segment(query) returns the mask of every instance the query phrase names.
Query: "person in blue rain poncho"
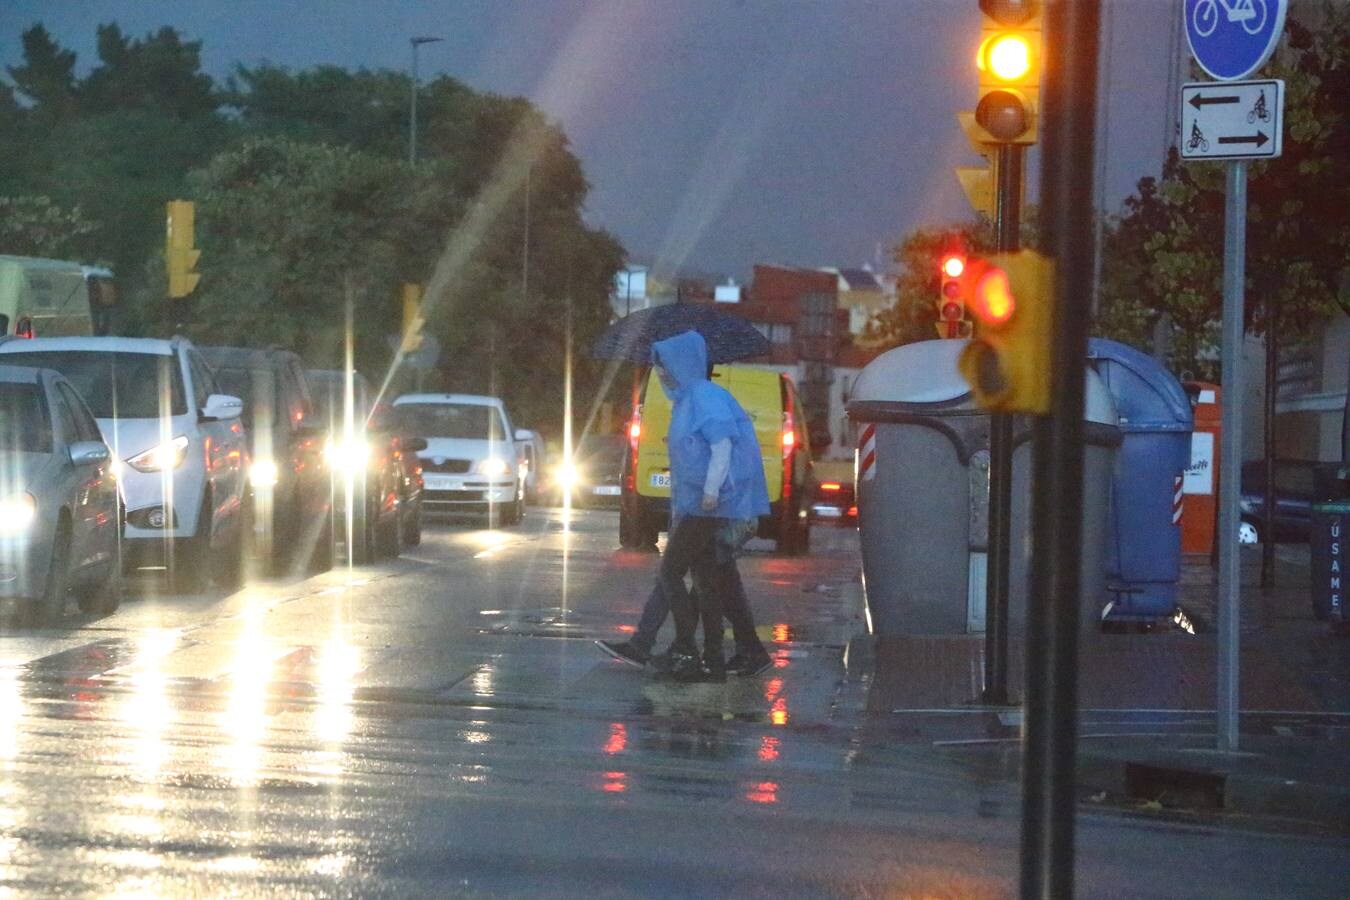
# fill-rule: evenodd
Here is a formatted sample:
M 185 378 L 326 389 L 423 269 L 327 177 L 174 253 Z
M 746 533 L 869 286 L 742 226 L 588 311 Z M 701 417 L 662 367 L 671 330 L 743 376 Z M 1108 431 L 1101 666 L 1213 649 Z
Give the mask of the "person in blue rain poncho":
M 692 330 L 654 344 L 652 360 L 672 407 L 667 443 L 671 469 L 671 528 L 658 573 L 658 590 L 669 603 L 677 631 L 666 663 L 669 675 L 679 681 L 723 680 L 726 666 L 722 655 L 722 620 L 724 604 L 733 603 L 733 623 L 749 616 L 732 553 L 749 531 L 745 526 L 770 511 L 758 441 L 751 420 L 729 392 L 710 381 L 706 341 Z M 692 571 L 699 589 L 692 598 L 684 583 L 684 576 Z M 703 621 L 704 645 L 701 656 L 695 644 L 698 621 Z M 759 669 L 768 658 L 757 645 L 754 665 Z

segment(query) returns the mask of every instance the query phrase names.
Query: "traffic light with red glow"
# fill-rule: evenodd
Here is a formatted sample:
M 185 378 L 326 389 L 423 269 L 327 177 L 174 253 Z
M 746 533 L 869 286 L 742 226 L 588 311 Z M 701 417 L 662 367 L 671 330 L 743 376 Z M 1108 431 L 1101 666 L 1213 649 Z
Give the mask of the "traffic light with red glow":
M 975 337 L 960 355 L 959 367 L 980 406 L 993 411 L 1044 414 L 1049 412 L 1050 397 L 1053 267 L 1049 260 L 1034 251 L 1026 250 L 1015 253 L 994 255 L 967 267 L 967 306 L 977 325 Z
M 961 327 L 965 317 L 965 274 L 967 259 L 964 250 L 950 249 L 942 254 L 939 265 L 940 275 L 940 292 L 938 300 L 939 320 L 937 326 L 940 337 L 955 338 L 961 336 Z

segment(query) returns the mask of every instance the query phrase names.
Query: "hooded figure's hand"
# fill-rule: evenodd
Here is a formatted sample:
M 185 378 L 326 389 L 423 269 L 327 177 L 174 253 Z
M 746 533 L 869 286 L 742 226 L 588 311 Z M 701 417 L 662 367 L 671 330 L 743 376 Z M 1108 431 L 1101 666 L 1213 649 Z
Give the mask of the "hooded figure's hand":
M 717 509 L 719 501 L 719 495 L 704 493 L 701 500 L 701 509 L 705 512 L 711 512 Z

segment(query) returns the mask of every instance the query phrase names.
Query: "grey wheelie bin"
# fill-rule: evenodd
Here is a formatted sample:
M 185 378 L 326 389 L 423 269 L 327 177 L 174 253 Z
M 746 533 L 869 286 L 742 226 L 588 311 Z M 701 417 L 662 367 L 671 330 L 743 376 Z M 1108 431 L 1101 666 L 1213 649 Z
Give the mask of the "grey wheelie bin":
M 877 635 L 948 635 L 984 631 L 987 540 L 989 415 L 977 407 L 956 366 L 964 341 L 940 340 L 911 344 L 889 351 L 870 363 L 855 381 L 847 410 L 857 439 L 856 493 L 869 627 Z M 1115 447 L 1119 442 L 1114 406 L 1099 378 L 1089 371 L 1087 396 L 1088 446 L 1085 470 L 1084 536 L 1082 571 L 1085 616 L 1098 616 L 1105 603 L 1103 565 L 1106 501 Z M 1024 626 L 1029 549 L 1030 463 L 1029 427 L 1020 420 L 1015 427 L 1009 622 L 1014 633 Z

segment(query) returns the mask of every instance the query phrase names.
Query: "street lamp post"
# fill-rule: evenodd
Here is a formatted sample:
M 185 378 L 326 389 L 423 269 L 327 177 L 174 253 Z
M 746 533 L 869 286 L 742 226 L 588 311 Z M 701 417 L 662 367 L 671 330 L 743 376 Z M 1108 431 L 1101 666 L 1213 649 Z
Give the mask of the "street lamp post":
M 419 83 L 418 66 L 418 49 L 420 45 L 429 43 L 442 42 L 444 38 L 433 36 L 415 36 L 410 39 L 412 57 L 409 138 L 409 160 L 411 165 L 415 165 L 417 157 L 417 100 Z

